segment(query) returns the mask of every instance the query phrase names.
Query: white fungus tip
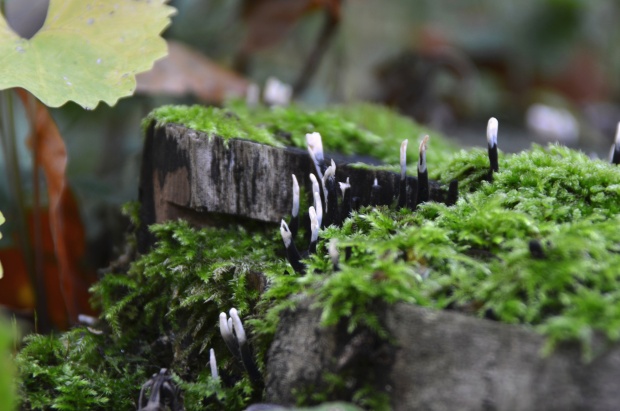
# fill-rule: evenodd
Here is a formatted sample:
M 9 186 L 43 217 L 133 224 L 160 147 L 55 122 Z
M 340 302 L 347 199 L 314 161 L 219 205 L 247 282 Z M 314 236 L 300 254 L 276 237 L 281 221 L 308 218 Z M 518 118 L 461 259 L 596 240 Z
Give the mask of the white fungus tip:
M 220 332 L 224 339 L 228 339 L 228 338 L 232 337 L 232 331 L 228 325 L 226 313 L 222 312 L 219 316 L 219 320 Z
M 244 345 L 247 339 L 241 320 L 236 309 L 232 307 L 229 313 L 231 317 L 235 333 L 237 340 L 240 346 Z
M 313 192 L 314 202 L 314 207 L 316 211 L 317 218 L 319 227 L 321 226 L 323 214 L 323 210 L 320 195 L 318 191 Z
M 309 215 L 311 224 L 311 240 L 312 242 L 317 241 L 318 237 L 319 227 L 319 223 L 317 214 L 315 208 L 311 206 L 308 211 L 309 211 Z
M 379 185 L 378 183 L 378 179 L 375 177 L 373 184 L 373 186 L 377 186 Z
M 339 184 L 341 191 L 343 198 L 347 189 L 350 189 L 350 184 L 348 183 L 348 179 L 347 177 L 347 182 L 339 182 Z
M 292 235 L 290 231 L 288 226 L 284 220 L 282 220 L 280 230 L 282 238 L 286 248 L 290 246 L 292 239 Z
M 426 161 L 426 154 L 429 137 L 427 134 L 422 140 L 420 143 L 419 148 L 419 153 L 418 172 L 425 172 L 427 168 Z
M 401 179 L 404 179 L 406 175 L 407 163 L 406 164 L 407 158 L 407 151 L 408 139 L 406 139 L 401 143 L 400 150 L 400 159 L 401 175 Z
M 489 147 L 493 147 L 497 145 L 497 144 L 498 122 L 496 118 L 492 117 L 491 117 L 488 122 L 487 129 L 487 140 Z
M 299 212 L 300 192 L 299 185 L 295 175 L 293 173 L 292 175 L 293 184 L 292 187 L 293 195 L 292 216 L 295 217 L 297 216 Z
M 616 146 L 620 145 L 620 121 L 617 126 L 617 128 L 615 138 L 615 144 Z
M 312 190 L 313 192 L 318 191 L 320 186 L 319 185 L 317 178 L 313 173 L 310 174 L 310 178 L 312 185 Z
M 324 175 L 323 176 L 323 184 L 324 182 L 324 185 L 328 178 L 336 176 L 335 175 L 335 173 L 336 169 L 334 164 L 331 164 L 326 170 Z
M 306 139 L 308 150 L 314 161 L 324 161 L 323 154 L 322 138 L 319 132 L 315 132 L 306 134 Z
M 212 378 L 216 379 L 218 376 L 217 364 L 214 350 L 212 347 L 209 351 L 209 361 L 211 373 Z

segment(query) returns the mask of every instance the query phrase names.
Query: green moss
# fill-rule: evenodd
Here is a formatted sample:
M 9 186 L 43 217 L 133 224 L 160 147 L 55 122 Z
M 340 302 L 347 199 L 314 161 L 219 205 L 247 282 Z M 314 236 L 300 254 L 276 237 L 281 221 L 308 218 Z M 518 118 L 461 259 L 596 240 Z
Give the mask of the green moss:
M 239 116 L 229 110 L 212 107 L 207 107 L 198 105 L 190 106 L 176 106 L 168 105 L 153 110 L 143 121 L 143 128 L 155 120 L 158 124 L 174 123 L 184 125 L 195 130 L 203 132 L 210 136 L 218 136 L 226 140 L 233 138 L 246 139 L 269 145 L 282 147 L 282 143 L 272 136 L 273 135 L 263 128 L 256 126 L 245 117 Z
M 286 271 L 284 263 L 276 258 L 276 244 L 271 237 L 260 233 L 250 233 L 241 228 L 196 230 L 184 222 L 174 222 L 150 227 L 158 240 L 157 245 L 151 252 L 135 261 L 127 273 L 108 273 L 94 288 L 94 296 L 102 310 L 101 337 L 80 328 L 59 336 L 33 336 L 19 356 L 22 397 L 27 408 L 44 409 L 61 404 L 73 404 L 73 409 L 129 409 L 138 396 L 140 386 L 162 367 L 173 369 L 181 386 L 187 390 L 186 409 L 241 409 L 261 397 L 260 387 L 252 386 L 239 363 L 231 356 L 219 335 L 218 320 L 220 312 L 236 307 L 245 321 L 259 315 L 256 306 L 261 289 L 265 285 L 256 274 Z M 222 378 L 228 383 L 218 386 L 208 374 L 209 348 L 215 349 Z M 209 397 L 219 399 L 208 404 L 202 401 Z M 81 394 L 84 387 L 88 387 L 87 394 Z
M 296 106 L 268 108 L 260 107 L 250 109 L 240 103 L 233 103 L 226 109 L 200 106 L 165 106 L 152 111 L 142 124 L 147 125 L 154 120 L 158 123 L 177 123 L 206 133 L 211 136 L 218 135 L 226 139 L 233 138 L 251 139 L 268 145 L 306 148 L 305 133 L 321 132 L 325 150 L 348 155 L 363 155 L 370 156 L 387 163 L 397 164 L 399 160 L 399 146 L 404 139 L 409 139 L 408 151 L 408 164 L 416 164 L 418 157 L 418 143 L 425 134 L 431 135 L 427 160 L 438 164 L 450 153 L 456 151 L 456 146 L 448 141 L 438 133 L 420 126 L 413 121 L 397 114 L 387 108 L 367 103 L 361 103 L 344 106 L 335 106 L 319 110 L 310 110 Z
M 300 293 L 315 299 L 324 325 L 344 322 L 350 333 L 368 327 L 383 338 L 389 338 L 379 316 L 367 307 L 404 302 L 442 309 L 453 309 L 528 327 L 548 337 L 548 348 L 567 340 L 582 342 L 585 359 L 593 358 L 591 339 L 598 333 L 613 341 L 620 341 L 620 169 L 560 146 L 537 147 L 517 155 L 500 155 L 500 170 L 489 183 L 486 149 L 454 152 L 437 137 L 437 150 L 429 150 L 429 169 L 433 177 L 445 182 L 457 178 L 462 195 L 454 206 L 427 202 L 413 211 L 366 207 L 353 214 L 341 228 L 330 227 L 322 231 L 317 254 L 307 260 L 308 274 L 298 277 L 283 259 L 283 247 L 276 228 L 265 232 L 234 227 L 227 230 L 192 228 L 182 221 L 150 227 L 158 240 L 155 249 L 133 262 L 128 272 L 107 274 L 93 290 L 102 311 L 101 336 L 81 328 L 58 336 L 32 337 L 18 358 L 24 408 L 127 409 L 136 398 L 141 384 L 162 366 L 172 368 L 177 384 L 184 390 L 186 409 L 239 409 L 262 399 L 262 388 L 251 383 L 239 363 L 228 353 L 217 328 L 219 313 L 236 306 L 245 321 L 261 370 L 282 311 L 295 305 Z M 408 121 L 373 106 L 361 105 L 305 113 L 297 108 L 252 110 L 234 106 L 235 116 L 225 114 L 231 109 L 165 108 L 151 113 L 150 120 L 179 122 L 227 137 L 253 138 L 255 130 L 285 143 L 303 144 L 304 133 L 317 130 L 323 133 L 325 146 L 349 153 L 373 154 L 380 159 L 395 159 L 402 138 L 417 139 L 424 131 Z M 375 410 L 387 407 L 387 397 L 366 386 L 352 397 L 356 403 Z M 340 270 L 335 272 L 326 252 L 328 241 L 335 240 L 342 255 L 350 249 L 350 259 L 340 261 Z M 215 381 L 208 372 L 208 348 L 215 348 L 222 378 Z M 300 393 L 301 405 L 331 398 L 329 392 Z M 410 163 L 415 162 L 416 144 L 410 144 Z M 338 389 L 338 380 L 326 375 Z M 430 157 L 434 151 L 444 157 Z M 85 395 L 76 394 L 89 387 Z
M 485 181 L 488 167 L 481 149 L 459 154 L 438 173 L 447 179 L 461 177 L 466 193 L 453 207 L 432 203 L 424 204 L 414 213 L 383 208 L 362 210 L 347 221 L 342 229 L 330 228 L 323 232 L 318 254 L 309 261 L 309 274 L 294 281 L 276 279 L 269 293 L 282 295 L 286 289 L 313 295 L 323 309 L 324 324 L 333 324 L 341 318 L 349 318 L 352 329 L 362 324 L 382 332 L 379 321 L 365 309 L 374 301 L 394 302 L 401 301 L 439 308 L 453 308 L 496 318 L 503 322 L 526 324 L 548 336 L 549 347 L 564 339 L 583 342 L 585 358 L 591 357 L 590 346 L 592 336 L 599 332 L 614 341 L 620 340 L 620 273 L 618 269 L 620 242 L 619 191 L 620 169 L 601 161 L 592 161 L 584 155 L 563 147 L 551 146 L 546 149 L 538 147 L 520 154 L 502 157 L 499 171 L 491 184 Z M 351 247 L 351 259 L 341 263 L 341 270 L 334 273 L 324 250 L 329 239 L 338 239 L 340 249 Z M 530 240 L 541 244 L 544 256 L 531 255 Z

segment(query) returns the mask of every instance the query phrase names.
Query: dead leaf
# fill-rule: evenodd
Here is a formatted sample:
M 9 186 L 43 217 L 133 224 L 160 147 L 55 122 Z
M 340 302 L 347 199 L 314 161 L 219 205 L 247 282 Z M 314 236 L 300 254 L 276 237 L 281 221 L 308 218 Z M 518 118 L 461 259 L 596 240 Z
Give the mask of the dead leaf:
M 150 71 L 137 75 L 137 93 L 156 95 L 161 94 L 178 97 L 193 95 L 204 102 L 213 103 L 222 103 L 226 98 L 235 97 L 245 97 L 250 82 L 239 75 L 216 64 L 200 53 L 183 44 L 168 40 L 168 54 L 165 58 L 158 60 Z
M 0 250 L 0 257 L 6 269 L 6 276 L 2 280 L 0 290 L 0 304 L 15 311 L 27 313 L 33 315 L 36 307 L 35 296 L 28 274 L 28 269 L 25 262 L 25 257 L 19 246 Z M 60 329 L 66 329 L 69 324 L 63 296 L 60 289 L 59 269 L 55 255 L 54 244 L 49 227 L 49 213 L 45 210 L 38 210 L 42 228 L 41 233 L 41 250 L 37 250 L 42 254 L 42 270 L 45 278 L 44 285 L 47 302 L 47 314 L 54 325 Z M 34 236 L 34 213 L 31 209 L 27 217 L 29 225 L 29 238 L 31 242 Z
M 85 252 L 85 235 L 76 201 L 68 187 L 66 179 L 67 152 L 64 142 L 54 121 L 46 107 L 24 90 L 18 89 L 18 94 L 21 98 L 33 128 L 30 144 L 36 153 L 35 161 L 39 161 L 45 176 L 49 201 L 49 224 L 59 271 L 60 286 L 70 323 L 76 323 L 78 314 L 92 311 L 88 303 L 88 289 L 94 278 L 90 277 L 83 272 L 82 265 Z

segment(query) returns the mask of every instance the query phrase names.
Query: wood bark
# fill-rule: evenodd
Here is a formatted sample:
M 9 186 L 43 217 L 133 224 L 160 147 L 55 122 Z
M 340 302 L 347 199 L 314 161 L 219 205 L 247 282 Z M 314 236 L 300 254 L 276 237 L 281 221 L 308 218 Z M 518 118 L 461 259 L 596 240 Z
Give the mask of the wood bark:
M 384 324 L 391 338 L 388 349 L 374 341 L 363 347 L 354 343 L 355 336 L 344 336 L 340 327 L 320 327 L 320 309 L 311 309 L 311 302 L 307 301 L 282 316 L 274 341 L 268 353 L 266 391 L 268 401 L 289 405 L 295 403 L 295 393 L 314 387 L 323 390 L 326 383 L 323 378 L 328 372 L 343 373 L 342 360 L 343 354 L 360 360 L 366 356 L 377 357 L 364 372 L 355 372 L 348 383 L 360 387 L 370 382 L 377 390 L 389 394 L 392 410 L 458 410 L 462 411 L 495 410 L 617 410 L 620 398 L 617 382 L 620 377 L 620 346 L 603 344 L 601 339 L 595 349 L 596 359 L 588 363 L 583 360 L 581 348 L 574 343 L 561 346 L 549 356 L 542 355 L 544 338 L 523 326 L 509 325 L 471 317 L 456 312 L 440 311 L 399 303 L 383 309 Z M 362 351 L 358 356 L 347 352 L 347 348 Z M 351 398 L 337 397 L 343 401 Z
M 279 223 L 281 219 L 288 219 L 292 205 L 292 174 L 296 175 L 303 195 L 310 199 L 311 184 L 308 175 L 316 172 L 307 151 L 295 148 L 278 148 L 242 139 L 225 140 L 175 124 L 158 125 L 153 122 L 148 128 L 143 156 L 139 196 L 141 204 L 141 227 L 138 237 L 139 251 L 145 252 L 153 242 L 147 225 L 182 218 L 197 226 L 218 225 L 230 222 L 241 223 L 251 220 L 267 223 Z M 371 188 L 376 177 L 381 188 L 381 203 L 391 204 L 398 195 L 400 178 L 398 173 L 350 166 L 342 156 L 337 156 L 337 181 L 345 181 L 350 178 L 352 196 L 358 197 L 360 205 L 370 204 Z M 430 190 L 431 201 L 447 201 L 447 188 L 432 180 Z M 398 159 L 399 147 L 394 147 L 394 158 Z M 415 177 L 408 177 L 411 184 Z M 327 162 L 333 157 L 326 155 Z

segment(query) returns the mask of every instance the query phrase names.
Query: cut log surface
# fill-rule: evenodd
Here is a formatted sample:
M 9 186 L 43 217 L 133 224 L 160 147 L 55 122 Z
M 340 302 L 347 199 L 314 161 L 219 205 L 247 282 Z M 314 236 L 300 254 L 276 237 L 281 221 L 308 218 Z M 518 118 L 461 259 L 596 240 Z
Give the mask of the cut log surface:
M 143 156 L 140 187 L 141 215 L 143 231 L 139 237 L 140 251 L 145 251 L 152 242 L 146 227 L 151 224 L 183 218 L 198 226 L 213 225 L 232 219 L 237 222 L 242 222 L 246 219 L 276 224 L 283 218 L 287 218 L 291 212 L 292 198 L 291 174 L 296 174 L 303 195 L 310 196 L 311 184 L 308 176 L 315 171 L 307 151 L 295 148 L 278 148 L 242 139 L 232 139 L 226 140 L 175 124 L 152 124 L 148 128 Z M 389 205 L 398 193 L 400 177 L 398 173 L 354 167 L 341 163 L 337 166 L 336 181 L 345 181 L 350 178 L 352 196 L 359 197 L 360 204 L 365 205 L 370 203 L 371 188 L 375 177 L 382 189 L 382 202 Z M 431 186 L 431 200 L 446 201 L 447 189 L 432 181 Z M 395 147 L 395 159 L 398 159 L 398 147 Z M 328 163 L 331 156 L 326 155 Z
M 392 355 L 382 356 L 390 359 L 389 364 L 381 364 L 359 375 L 360 385 L 370 375 L 381 375 L 385 377 L 376 388 L 390 395 L 393 410 L 458 410 L 462 411 L 495 410 L 618 410 L 620 402 L 620 391 L 617 387 L 620 376 L 620 346 L 597 347 L 598 353 L 594 361 L 587 363 L 582 360 L 582 352 L 577 345 L 562 346 L 549 356 L 542 356 L 543 337 L 521 326 L 509 325 L 471 317 L 455 312 L 438 311 L 405 304 L 397 304 L 385 309 L 384 320 L 388 332 L 392 338 Z M 349 344 L 336 327 L 320 327 L 320 310 L 310 308 L 311 304 L 305 303 L 282 316 L 275 338 L 268 355 L 266 392 L 267 400 L 283 404 L 295 404 L 294 392 L 299 392 L 308 387 L 321 387 L 322 376 L 329 372 L 336 372 L 339 359 Z

